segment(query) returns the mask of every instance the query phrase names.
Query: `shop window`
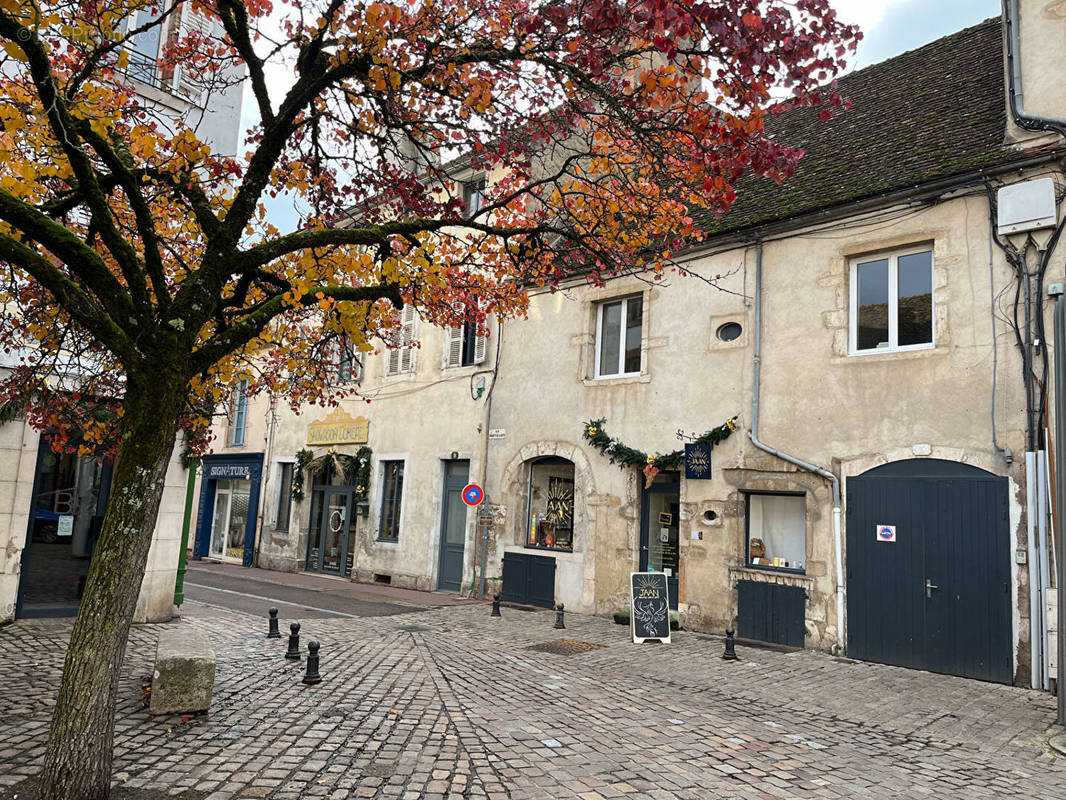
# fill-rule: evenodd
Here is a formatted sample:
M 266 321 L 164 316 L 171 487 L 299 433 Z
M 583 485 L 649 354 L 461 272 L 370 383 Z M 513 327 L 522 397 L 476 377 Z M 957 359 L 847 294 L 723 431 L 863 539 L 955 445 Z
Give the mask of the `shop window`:
M 397 541 L 399 534 L 404 472 L 404 464 L 402 460 L 382 462 L 382 502 L 378 538 L 385 541 Z
M 228 442 L 229 446 L 243 446 L 245 442 L 245 433 L 247 418 L 247 404 L 248 400 L 247 393 L 249 383 L 248 379 L 240 379 L 231 395 L 229 413 L 230 424 Z
M 528 527 L 526 535 L 526 546 L 571 551 L 573 546 L 574 496 L 574 465 L 571 461 L 557 457 L 548 457 L 531 462 L 528 493 Z
M 855 259 L 851 265 L 851 308 L 851 353 L 894 352 L 934 347 L 933 260 L 930 248 L 899 251 L 880 256 Z
M 291 498 L 294 464 L 290 462 L 279 463 L 279 476 L 277 506 L 275 526 L 275 530 L 288 532 L 291 507 Z
M 641 371 L 641 357 L 643 306 L 643 296 L 638 295 L 631 297 L 598 304 L 597 313 L 595 364 L 595 378 L 606 378 L 639 375 Z
M 751 492 L 746 494 L 747 546 L 747 564 L 754 567 L 787 570 L 801 572 L 805 571 L 806 551 L 806 498 L 804 493 L 763 493 Z
M 415 307 L 411 305 L 405 305 L 401 313 L 401 326 L 392 336 L 387 354 L 386 375 L 389 376 L 414 372 L 415 366 L 415 352 L 417 348 L 417 327 L 418 315 Z

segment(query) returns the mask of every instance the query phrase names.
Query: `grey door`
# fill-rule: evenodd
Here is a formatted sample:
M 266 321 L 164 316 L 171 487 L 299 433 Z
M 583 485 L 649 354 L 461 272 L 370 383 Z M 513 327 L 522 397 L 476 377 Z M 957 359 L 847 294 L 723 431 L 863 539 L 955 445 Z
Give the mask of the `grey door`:
M 340 575 L 344 572 L 347 560 L 349 541 L 349 526 L 352 493 L 351 489 L 328 489 L 324 489 L 323 510 L 319 533 L 319 563 L 316 570 L 326 574 Z
M 464 460 L 444 461 L 444 481 L 442 489 L 442 509 L 440 529 L 440 547 L 438 569 L 438 589 L 451 592 L 459 592 L 461 588 L 466 532 L 467 507 L 462 498 L 462 489 L 467 485 L 469 476 L 469 461 Z
M 1012 682 L 1010 591 L 1010 546 L 1007 479 L 964 464 L 933 459 L 914 459 L 888 464 L 848 480 L 847 547 L 847 614 L 848 654 L 854 658 L 1004 683 Z

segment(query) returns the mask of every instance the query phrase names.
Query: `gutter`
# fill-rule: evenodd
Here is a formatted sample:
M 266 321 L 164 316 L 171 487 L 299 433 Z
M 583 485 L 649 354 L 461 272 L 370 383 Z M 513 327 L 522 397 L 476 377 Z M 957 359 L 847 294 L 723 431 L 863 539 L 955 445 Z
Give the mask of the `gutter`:
M 832 486 L 833 504 L 833 523 L 835 558 L 837 622 L 837 652 L 844 653 L 846 644 L 844 609 L 845 588 L 842 561 L 841 518 L 841 501 L 840 480 L 834 473 L 785 453 L 762 442 L 758 436 L 761 369 L 761 299 L 763 242 L 760 238 L 756 243 L 754 348 L 753 364 L 752 421 L 748 436 L 756 447 L 785 461 L 829 480 Z
M 1021 48 L 1019 22 L 1021 17 L 1019 0 L 1003 0 L 1004 20 L 1006 31 L 1006 56 L 1008 76 L 1008 97 L 1011 114 L 1018 126 L 1031 131 L 1051 131 L 1066 139 L 1066 118 L 1036 116 L 1026 111 L 1024 107 L 1020 58 Z

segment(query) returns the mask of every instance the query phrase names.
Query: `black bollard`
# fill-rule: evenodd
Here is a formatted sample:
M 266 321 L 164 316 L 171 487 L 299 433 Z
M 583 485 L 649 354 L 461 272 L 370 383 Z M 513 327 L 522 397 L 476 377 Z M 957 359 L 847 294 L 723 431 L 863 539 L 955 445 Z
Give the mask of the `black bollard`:
M 302 681 L 305 685 L 312 685 L 320 683 L 321 679 L 319 671 L 319 652 L 320 644 L 315 640 L 311 640 L 308 645 L 308 656 L 306 664 L 306 671 Z
M 299 641 L 300 622 L 293 622 L 290 626 L 290 634 L 288 644 L 288 649 L 285 655 L 285 659 L 298 660 L 301 658 Z
M 270 608 L 268 612 L 269 616 L 269 628 L 267 638 L 281 638 L 278 625 L 278 612 L 277 608 Z
M 726 631 L 725 647 L 724 652 L 721 658 L 729 661 L 738 660 L 738 657 L 735 651 L 734 630 L 731 628 L 727 628 Z
M 565 629 L 564 618 L 564 605 L 561 603 L 556 606 L 556 620 L 553 629 Z
M 492 608 L 490 616 L 493 617 L 501 617 L 500 607 L 500 603 L 501 597 L 500 593 L 496 593 L 493 595 Z

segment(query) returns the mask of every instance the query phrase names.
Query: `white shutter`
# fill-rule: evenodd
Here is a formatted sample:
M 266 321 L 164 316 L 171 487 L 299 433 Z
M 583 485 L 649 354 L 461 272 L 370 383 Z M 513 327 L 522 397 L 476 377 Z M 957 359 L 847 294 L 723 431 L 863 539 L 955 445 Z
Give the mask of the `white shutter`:
M 174 89 L 179 94 L 199 105 L 204 105 L 204 88 L 199 82 L 199 74 L 188 68 L 183 64 L 179 64 L 175 71 Z M 182 9 L 181 28 L 181 37 L 186 37 L 189 33 L 198 31 L 205 37 L 210 36 L 212 32 L 212 25 L 210 20 L 200 12 L 193 10 L 191 2 L 185 2 Z
M 386 374 L 390 376 L 398 373 L 400 368 L 400 350 L 398 350 L 394 343 L 387 353 L 387 361 Z
M 394 333 L 388 358 L 387 374 L 392 375 L 414 371 L 414 353 L 416 341 L 416 333 L 417 313 L 414 306 L 405 305 L 401 313 L 401 325 L 399 331 Z
M 463 334 L 464 329 L 463 326 L 447 326 L 445 330 L 444 353 L 444 366 L 447 368 L 460 366 L 462 358 Z
M 474 364 L 481 364 L 485 362 L 487 353 L 488 335 L 478 335 L 475 340 L 474 359 Z M 488 321 L 486 317 L 485 324 L 487 330 L 488 328 Z

